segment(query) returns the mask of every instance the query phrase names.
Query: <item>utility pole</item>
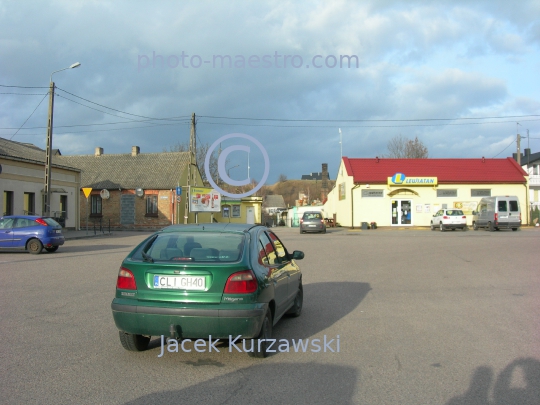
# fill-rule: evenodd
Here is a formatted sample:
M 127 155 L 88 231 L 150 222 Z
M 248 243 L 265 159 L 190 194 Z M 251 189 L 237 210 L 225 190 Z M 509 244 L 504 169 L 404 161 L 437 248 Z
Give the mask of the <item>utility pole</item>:
M 51 216 L 51 189 L 51 171 L 52 149 L 53 118 L 54 100 L 54 95 L 55 83 L 50 80 L 49 99 L 48 120 L 46 154 L 45 177 L 45 184 L 44 195 L 45 199 L 44 204 L 44 211 L 41 215 L 47 216 Z
M 189 149 L 190 157 L 188 167 L 187 190 L 185 198 L 185 207 L 184 224 L 188 223 L 189 208 L 189 204 L 191 196 L 191 189 L 190 191 L 192 172 L 192 166 L 196 160 L 196 126 L 195 113 L 192 114 Z

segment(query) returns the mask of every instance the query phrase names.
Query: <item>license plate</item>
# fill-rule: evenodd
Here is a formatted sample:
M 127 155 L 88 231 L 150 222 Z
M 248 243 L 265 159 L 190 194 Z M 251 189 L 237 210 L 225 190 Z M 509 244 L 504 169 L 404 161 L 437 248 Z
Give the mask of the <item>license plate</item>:
M 153 285 L 155 289 L 171 289 L 194 290 L 205 290 L 205 277 L 185 276 L 165 276 L 155 275 Z
M 307 225 L 310 227 L 316 227 L 316 225 Z
M 59 234 L 63 231 L 60 230 L 55 230 L 55 233 Z

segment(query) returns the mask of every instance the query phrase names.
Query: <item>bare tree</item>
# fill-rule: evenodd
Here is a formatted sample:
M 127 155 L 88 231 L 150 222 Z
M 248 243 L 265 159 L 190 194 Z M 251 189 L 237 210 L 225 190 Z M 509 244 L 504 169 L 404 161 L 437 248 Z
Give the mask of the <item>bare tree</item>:
M 211 144 L 206 143 L 197 145 L 196 162 L 200 172 L 203 182 L 208 183 L 208 181 L 204 167 L 206 156 Z M 210 158 L 209 167 L 210 172 L 212 179 L 218 183 L 221 182 L 219 177 L 218 166 L 218 153 L 214 150 Z M 169 147 L 169 152 L 189 152 L 189 142 L 185 142 L 181 143 L 179 142 L 174 145 Z M 163 152 L 168 152 L 165 148 Z M 228 160 L 225 162 L 228 163 Z
M 396 136 L 389 141 L 387 146 L 389 154 L 385 157 L 392 158 L 428 158 L 428 149 L 417 137 L 413 140 L 408 139 L 404 137 L 400 134 L 399 136 Z
M 279 175 L 278 182 L 282 182 L 287 181 L 287 177 L 286 175 L 282 173 L 282 174 Z

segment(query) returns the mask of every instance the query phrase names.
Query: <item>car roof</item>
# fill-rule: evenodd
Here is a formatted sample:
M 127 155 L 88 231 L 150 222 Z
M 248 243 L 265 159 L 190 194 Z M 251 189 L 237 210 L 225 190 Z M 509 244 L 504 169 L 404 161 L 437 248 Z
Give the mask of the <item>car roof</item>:
M 4 219 L 5 218 L 19 218 L 28 219 L 32 219 L 34 220 L 38 218 L 42 218 L 41 216 L 31 215 L 7 215 L 0 217 L 0 218 Z
M 201 224 L 182 224 L 172 225 L 162 229 L 160 232 L 166 233 L 171 232 L 236 232 L 241 233 L 246 232 L 256 227 L 264 227 L 256 224 L 227 223 L 203 223 Z

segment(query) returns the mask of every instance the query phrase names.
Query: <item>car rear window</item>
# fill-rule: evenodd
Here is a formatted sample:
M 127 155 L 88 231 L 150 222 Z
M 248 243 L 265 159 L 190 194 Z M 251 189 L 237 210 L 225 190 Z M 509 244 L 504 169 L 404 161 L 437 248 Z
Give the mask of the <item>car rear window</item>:
M 43 219 L 48 225 L 56 227 L 61 227 L 59 223 L 53 219 L 51 218 L 43 218 Z
M 510 207 L 510 211 L 519 211 L 518 204 L 518 202 L 514 200 L 510 200 L 509 203 Z
M 464 215 L 462 210 L 447 210 L 446 213 L 447 215 L 452 216 L 460 216 Z
M 321 214 L 317 212 L 318 213 L 304 213 L 303 218 L 303 220 L 318 220 L 322 219 L 322 215 Z
M 498 201 L 498 211 L 501 212 L 506 212 L 507 210 L 507 201 L 503 200 L 499 200 L 501 201 Z
M 143 251 L 146 256 L 146 261 L 150 258 L 155 261 L 190 262 L 235 262 L 240 260 L 242 252 L 245 237 L 243 234 L 223 233 L 200 233 L 165 233 L 157 235 L 154 240 L 142 247 L 132 258 L 138 260 L 143 260 Z

